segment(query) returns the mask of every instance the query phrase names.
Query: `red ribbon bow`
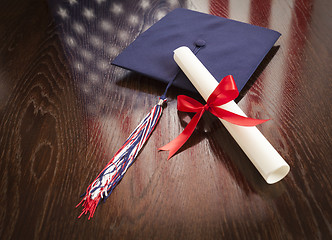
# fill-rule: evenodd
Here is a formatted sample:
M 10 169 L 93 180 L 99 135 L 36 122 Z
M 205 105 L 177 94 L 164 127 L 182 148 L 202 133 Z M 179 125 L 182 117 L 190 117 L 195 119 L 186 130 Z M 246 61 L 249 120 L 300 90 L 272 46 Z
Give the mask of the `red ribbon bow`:
M 214 115 L 231 123 L 242 126 L 255 126 L 269 120 L 263 120 L 250 118 L 239 115 L 218 107 L 222 105 L 235 99 L 239 94 L 239 93 L 232 75 L 228 75 L 222 79 L 216 88 L 211 94 L 207 100 L 207 104 L 203 105 L 194 99 L 184 95 L 179 95 L 177 99 L 178 103 L 177 107 L 179 111 L 190 112 L 194 112 L 196 113 L 192 119 L 186 127 L 181 134 L 172 141 L 159 149 L 159 150 L 170 151 L 168 158 L 169 159 L 174 155 L 189 138 L 192 134 L 194 130 L 200 119 L 205 111 L 210 111 Z

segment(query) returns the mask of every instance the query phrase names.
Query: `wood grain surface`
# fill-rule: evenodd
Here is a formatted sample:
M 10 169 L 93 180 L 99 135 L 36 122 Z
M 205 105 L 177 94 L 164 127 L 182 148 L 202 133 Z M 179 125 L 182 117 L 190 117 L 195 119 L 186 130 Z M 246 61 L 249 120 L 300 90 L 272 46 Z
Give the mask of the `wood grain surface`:
M 332 187 L 331 183 L 332 133 L 331 99 L 332 63 L 332 5 L 330 0 L 261 0 L 257 1 L 211 0 L 142 0 L 138 1 L 72 0 L 65 1 L 13 0 L 1 1 L 0 18 L 0 239 L 311 239 L 332 239 Z M 254 74 L 237 101 L 242 109 L 252 117 L 273 119 L 258 128 L 292 167 L 286 179 L 272 185 L 267 184 L 219 121 L 211 115 L 205 114 L 194 134 L 177 155 L 167 162 L 167 152 L 158 152 L 157 149 L 176 137 L 190 120 L 190 116 L 176 111 L 176 95 L 183 91 L 176 89 L 169 90 L 168 103 L 157 128 L 123 179 L 106 202 L 99 205 L 93 218 L 89 221 L 87 217 L 77 218 L 82 208 L 75 208 L 86 188 L 102 169 L 139 122 L 157 101 L 165 88 L 152 79 L 110 65 L 111 61 L 141 33 L 170 11 L 179 6 L 234 19 L 277 30 L 282 36 Z

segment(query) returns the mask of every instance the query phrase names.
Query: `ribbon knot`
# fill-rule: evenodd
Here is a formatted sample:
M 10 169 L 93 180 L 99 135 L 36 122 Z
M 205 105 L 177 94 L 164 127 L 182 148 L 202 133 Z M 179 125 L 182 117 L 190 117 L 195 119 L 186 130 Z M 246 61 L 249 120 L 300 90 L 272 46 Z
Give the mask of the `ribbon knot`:
M 196 113 L 192 119 L 180 135 L 173 140 L 169 143 L 159 149 L 159 150 L 170 151 L 168 158 L 169 159 L 178 151 L 189 138 L 192 134 L 194 130 L 200 119 L 205 111 L 209 111 L 214 115 L 231 123 L 242 126 L 255 126 L 269 120 L 263 120 L 250 118 L 242 116 L 218 107 L 235 99 L 239 94 L 239 92 L 237 88 L 234 80 L 232 76 L 228 75 L 222 79 L 216 88 L 207 99 L 207 103 L 204 105 L 194 99 L 184 95 L 179 95 L 177 99 L 178 103 L 177 107 L 179 111 L 188 112 L 194 112 Z
M 204 111 L 209 111 L 210 106 L 207 104 L 205 104 L 204 107 Z

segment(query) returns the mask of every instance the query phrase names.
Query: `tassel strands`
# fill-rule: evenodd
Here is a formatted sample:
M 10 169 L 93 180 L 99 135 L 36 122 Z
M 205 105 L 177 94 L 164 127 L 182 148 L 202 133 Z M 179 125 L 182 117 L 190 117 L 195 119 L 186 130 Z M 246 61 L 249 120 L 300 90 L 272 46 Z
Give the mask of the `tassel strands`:
M 121 148 L 116 153 L 103 170 L 99 174 L 95 180 L 89 185 L 85 193 L 81 202 L 76 207 L 82 204 L 83 210 L 79 217 L 79 218 L 84 214 L 89 214 L 89 219 L 93 217 L 96 208 L 102 199 L 107 199 L 110 195 L 116 186 L 123 177 L 127 170 L 132 164 L 142 148 L 150 136 L 158 122 L 162 113 L 162 105 L 166 102 L 166 98 L 161 97 L 158 102 L 145 117 L 127 139 Z
M 93 217 L 96 208 L 101 200 L 102 199 L 106 200 L 118 183 L 122 178 L 127 170 L 131 165 L 150 136 L 158 122 L 163 110 L 162 106 L 167 101 L 166 94 L 180 72 L 181 72 L 180 67 L 175 77 L 170 81 L 169 81 L 163 94 L 159 99 L 159 101 L 151 110 L 131 134 L 127 139 L 123 145 L 100 173 L 96 179 L 90 184 L 85 193 L 81 202 L 76 207 L 83 205 L 83 210 L 79 217 L 79 218 L 84 214 L 89 214 L 89 219 Z M 195 45 L 193 51 L 196 55 L 204 45 L 200 44 Z

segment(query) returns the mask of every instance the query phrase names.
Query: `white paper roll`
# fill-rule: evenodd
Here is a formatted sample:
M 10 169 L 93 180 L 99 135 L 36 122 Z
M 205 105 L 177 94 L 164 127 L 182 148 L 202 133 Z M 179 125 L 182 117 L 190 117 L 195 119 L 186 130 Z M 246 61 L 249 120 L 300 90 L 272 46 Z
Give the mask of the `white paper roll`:
M 221 119 L 220 120 L 248 157 L 266 181 L 267 183 L 272 184 L 277 182 L 283 178 L 288 174 L 290 167 L 262 134 L 256 127 L 246 127 L 233 124 Z M 192 52 L 189 48 L 184 46 L 177 48 L 174 52 L 174 60 L 179 66 L 197 90 L 206 101 L 218 84 L 216 80 L 199 60 Z M 231 101 L 226 104 L 222 105 L 221 108 L 243 116 L 246 116 L 234 101 Z

